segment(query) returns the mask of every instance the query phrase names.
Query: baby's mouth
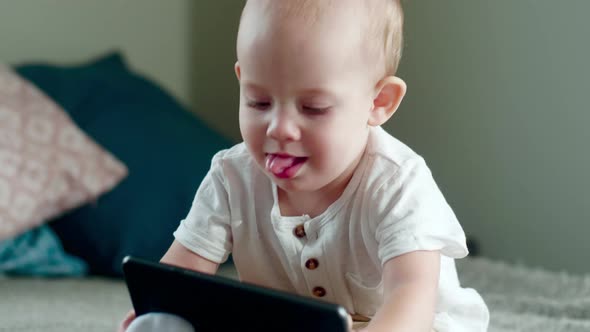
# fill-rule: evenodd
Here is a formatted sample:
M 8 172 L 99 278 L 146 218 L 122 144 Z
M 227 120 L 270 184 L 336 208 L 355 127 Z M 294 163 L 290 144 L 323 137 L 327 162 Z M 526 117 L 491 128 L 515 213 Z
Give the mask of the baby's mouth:
M 289 155 L 283 154 L 266 154 L 266 162 L 265 166 L 267 171 L 268 171 L 278 178 L 286 179 L 294 177 L 303 164 L 307 161 L 308 157 L 297 157 Z

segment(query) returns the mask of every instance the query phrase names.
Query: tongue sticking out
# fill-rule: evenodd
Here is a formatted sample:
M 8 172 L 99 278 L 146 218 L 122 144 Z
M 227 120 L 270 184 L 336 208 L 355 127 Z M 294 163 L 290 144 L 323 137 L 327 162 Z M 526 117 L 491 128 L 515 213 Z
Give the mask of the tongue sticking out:
M 266 159 L 266 169 L 270 172 L 279 177 L 286 178 L 291 177 L 295 174 L 299 167 L 305 159 L 300 157 L 284 156 L 269 154 Z

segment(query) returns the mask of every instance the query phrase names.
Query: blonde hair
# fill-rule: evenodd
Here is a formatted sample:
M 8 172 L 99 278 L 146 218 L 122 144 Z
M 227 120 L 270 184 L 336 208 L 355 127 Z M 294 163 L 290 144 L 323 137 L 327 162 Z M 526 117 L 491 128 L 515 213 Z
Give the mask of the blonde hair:
M 381 51 L 385 58 L 385 74 L 393 76 L 397 71 L 401 59 L 403 46 L 403 21 L 404 19 L 402 6 L 400 0 L 368 0 L 373 5 L 369 7 L 371 22 L 370 27 L 373 35 L 377 41 L 381 41 L 381 44 L 377 43 L 373 44 Z
M 366 7 L 369 25 L 367 26 L 370 37 L 369 49 L 370 53 L 382 61 L 376 63 L 378 72 L 384 76 L 393 76 L 397 71 L 401 58 L 403 46 L 403 24 L 404 18 L 401 0 L 354 0 L 357 1 L 362 1 Z M 340 0 L 269 0 L 262 1 L 264 5 L 263 9 L 268 9 L 271 5 L 283 18 L 292 17 L 297 17 L 302 18 L 310 24 L 312 24 L 320 18 L 324 10 L 329 10 L 332 5 Z

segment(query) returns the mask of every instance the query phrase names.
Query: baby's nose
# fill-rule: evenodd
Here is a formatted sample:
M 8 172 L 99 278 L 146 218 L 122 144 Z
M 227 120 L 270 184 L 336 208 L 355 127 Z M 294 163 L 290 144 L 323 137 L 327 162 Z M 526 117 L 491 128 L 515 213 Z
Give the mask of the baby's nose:
M 301 137 L 301 131 L 296 121 L 286 114 L 279 114 L 282 112 L 276 112 L 272 117 L 272 118 L 267 129 L 267 136 L 278 141 L 298 141 Z

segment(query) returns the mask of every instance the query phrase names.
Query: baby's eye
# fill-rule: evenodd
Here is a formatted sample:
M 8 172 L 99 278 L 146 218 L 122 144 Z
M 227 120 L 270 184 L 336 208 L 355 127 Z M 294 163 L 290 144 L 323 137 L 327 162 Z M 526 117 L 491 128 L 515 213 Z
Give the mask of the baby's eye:
M 310 115 L 319 115 L 324 114 L 331 108 L 329 107 L 319 107 L 308 105 L 304 105 L 302 108 L 304 112 Z
M 270 108 L 271 104 L 270 102 L 258 101 L 249 101 L 247 104 L 248 107 L 258 110 L 266 110 Z

